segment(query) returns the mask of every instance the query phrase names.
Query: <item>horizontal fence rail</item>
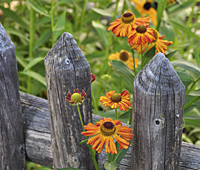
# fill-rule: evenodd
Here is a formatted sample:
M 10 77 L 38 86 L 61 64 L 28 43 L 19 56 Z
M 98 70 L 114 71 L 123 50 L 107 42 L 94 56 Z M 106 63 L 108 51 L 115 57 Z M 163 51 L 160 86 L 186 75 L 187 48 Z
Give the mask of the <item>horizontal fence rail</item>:
M 44 99 L 24 93 L 20 92 L 20 98 L 22 109 L 22 114 L 24 125 L 25 140 L 26 152 L 26 159 L 33 162 L 40 164 L 44 166 L 53 166 L 53 161 L 51 149 L 51 138 L 50 125 L 48 105 L 48 101 Z M 195 145 L 190 144 L 185 142 L 182 142 L 181 150 L 180 169 L 185 170 L 200 169 L 200 147 Z M 130 146 L 125 156 L 119 164 L 117 169 L 125 170 L 129 170 L 131 167 L 131 148 Z M 103 165 L 107 160 L 107 155 L 104 150 L 99 154 L 99 168 L 103 170 Z M 93 114 L 93 123 L 96 119 L 100 119 L 103 117 Z

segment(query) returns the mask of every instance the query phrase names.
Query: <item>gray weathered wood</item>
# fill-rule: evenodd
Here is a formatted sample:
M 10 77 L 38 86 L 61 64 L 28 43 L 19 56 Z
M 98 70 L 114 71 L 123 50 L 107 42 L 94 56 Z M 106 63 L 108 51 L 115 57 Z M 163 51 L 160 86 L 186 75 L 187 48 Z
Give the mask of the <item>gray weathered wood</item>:
M 72 167 L 84 169 L 95 169 L 90 155 L 89 150 L 86 144 L 80 145 L 79 143 L 86 138 L 80 134 L 83 131 L 76 106 L 72 106 L 64 99 L 68 92 L 73 93 L 73 90 L 78 88 L 81 94 L 83 89 L 87 94 L 85 100 L 80 107 L 81 112 L 84 123 L 85 124 L 92 121 L 91 93 L 91 87 L 90 66 L 71 34 L 67 33 L 64 33 L 49 52 L 45 58 L 45 65 L 47 85 L 47 91 L 49 107 L 50 123 L 51 127 L 52 147 L 53 161 L 54 169 L 57 168 Z
M 21 102 L 24 127 L 26 150 L 26 159 L 44 166 L 52 166 L 53 164 L 51 149 L 51 141 L 50 126 L 47 100 L 42 99 L 38 97 L 23 93 L 20 93 Z M 181 157 L 180 162 L 181 170 L 200 169 L 200 147 L 188 143 L 182 142 L 181 153 Z M 130 170 L 131 164 L 131 149 L 130 146 L 125 156 L 122 160 L 118 166 L 118 169 L 123 170 Z M 107 154 L 105 154 L 103 150 L 99 156 L 99 165 L 100 169 L 103 169 L 103 163 L 105 163 L 107 159 Z M 93 123 L 96 119 L 100 119 L 103 117 L 93 114 Z
M 133 105 L 132 127 L 134 136 L 132 140 L 132 161 L 131 166 L 133 170 L 147 170 L 152 169 L 157 170 L 166 169 L 175 170 L 179 170 L 179 164 L 181 149 L 182 133 L 182 129 L 184 106 L 184 100 L 185 88 L 178 76 L 176 72 L 169 61 L 162 53 L 158 53 L 136 76 L 134 82 Z
M 6 32 L 0 22 L 0 170 L 16 170 L 20 169 L 21 170 L 25 169 L 25 153 L 23 133 L 23 127 L 20 108 L 19 87 L 18 81 L 17 66 L 15 51 L 15 47 L 14 45 L 6 33 Z

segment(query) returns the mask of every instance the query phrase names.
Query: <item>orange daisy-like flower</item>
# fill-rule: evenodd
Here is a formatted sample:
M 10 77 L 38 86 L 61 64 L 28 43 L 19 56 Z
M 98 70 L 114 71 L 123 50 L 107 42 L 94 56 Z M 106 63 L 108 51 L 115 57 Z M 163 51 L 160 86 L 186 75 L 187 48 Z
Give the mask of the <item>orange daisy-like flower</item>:
M 155 52 L 157 53 L 161 52 L 161 53 L 165 54 L 165 51 L 169 48 L 167 47 L 173 43 L 172 41 L 163 40 L 164 36 L 159 37 L 159 34 L 157 30 L 153 28 L 150 28 L 153 32 L 155 39 L 154 41 L 149 44 L 149 45 L 148 44 L 147 43 L 142 46 L 142 48 L 143 52 L 142 50 L 143 54 L 147 47 L 147 45 L 148 45 L 148 48 L 147 51 L 149 50 L 155 45 L 157 51 Z M 135 45 L 133 46 L 132 47 L 132 48 L 137 50 L 138 53 L 141 53 L 141 46 L 139 49 L 139 47 Z
M 102 102 L 104 106 L 110 106 L 111 108 L 115 108 L 115 109 L 119 107 L 119 108 L 122 112 L 123 109 L 125 111 L 129 109 L 129 106 L 132 106 L 130 102 L 130 99 L 128 91 L 124 90 L 121 94 L 117 93 L 114 92 L 116 91 L 111 91 L 107 93 L 106 92 L 106 96 L 101 96 L 100 98 L 100 102 Z
M 79 94 L 79 90 L 77 87 L 76 92 L 74 89 L 73 92 L 72 96 L 70 92 L 69 91 L 66 97 L 65 95 L 65 100 L 69 102 L 72 106 L 79 104 L 82 104 L 83 100 L 84 101 L 86 94 L 84 90 L 83 89 L 81 94 Z
M 91 75 L 91 83 L 95 81 L 96 77 L 92 72 Z
M 120 54 L 119 52 L 118 52 L 110 54 L 111 55 L 107 58 L 110 60 L 116 60 L 121 61 L 125 64 L 132 70 L 134 69 L 133 60 L 132 56 L 131 55 L 128 51 L 124 50 L 121 50 Z M 135 59 L 135 68 L 138 68 L 138 63 L 139 61 L 136 57 Z M 111 66 L 110 62 L 107 63 Z
M 143 1 L 137 0 L 131 0 L 136 4 L 136 8 L 141 15 L 149 15 L 149 16 L 151 19 L 154 26 L 158 25 L 157 24 L 157 11 L 153 8 L 151 4 L 152 4 L 152 0 L 146 0 L 148 1 L 142 0 Z
M 112 120 L 111 118 L 107 118 L 103 117 L 100 121 L 96 123 L 96 126 L 91 123 L 88 123 L 85 127 L 86 132 L 82 132 L 81 134 L 85 136 L 93 136 L 88 140 L 87 144 L 92 145 L 92 149 L 97 151 L 99 153 L 101 152 L 105 144 L 105 151 L 106 153 L 117 154 L 117 150 L 113 138 L 119 143 L 119 149 L 127 149 L 130 144 L 130 143 L 126 141 L 130 141 L 130 140 L 133 136 L 131 133 L 132 129 L 126 126 L 122 126 L 122 123 L 118 120 Z
M 135 18 L 135 15 L 134 14 L 130 12 L 127 12 L 122 15 L 121 14 L 121 19 L 117 19 L 113 22 L 109 24 L 112 25 L 106 29 L 109 31 L 112 30 L 113 34 L 118 37 L 122 37 L 127 36 L 127 35 L 131 30 L 133 27 L 137 25 L 149 23 L 149 18 L 147 17 Z
M 144 44 L 146 43 L 150 43 L 155 40 L 153 32 L 149 27 L 148 29 L 148 25 L 138 25 L 135 30 L 134 28 L 128 35 L 128 41 L 131 46 L 135 44 L 139 46 Z

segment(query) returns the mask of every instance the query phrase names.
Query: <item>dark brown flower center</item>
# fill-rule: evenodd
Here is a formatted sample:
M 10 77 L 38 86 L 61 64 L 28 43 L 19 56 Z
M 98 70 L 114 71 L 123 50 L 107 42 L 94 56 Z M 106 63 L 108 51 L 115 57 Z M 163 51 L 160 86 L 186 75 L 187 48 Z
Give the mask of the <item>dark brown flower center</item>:
M 150 2 L 146 2 L 143 7 L 144 9 L 149 10 L 151 7 L 151 3 Z
M 128 24 L 134 21 L 135 17 L 135 15 L 131 13 L 128 12 L 128 13 L 123 14 L 121 18 L 123 23 Z
M 144 25 L 139 25 L 138 27 L 137 25 L 136 31 L 139 33 L 144 33 L 148 30 L 147 29 Z
M 120 52 L 119 56 L 120 60 L 124 62 L 128 60 L 129 58 L 129 56 L 128 52 L 124 51 L 122 52 Z
M 117 93 L 114 93 L 111 97 L 112 102 L 120 102 L 121 100 L 121 95 Z
M 115 125 L 111 122 L 107 122 L 103 123 L 100 127 L 100 132 L 105 136 L 111 136 L 115 134 L 116 129 Z

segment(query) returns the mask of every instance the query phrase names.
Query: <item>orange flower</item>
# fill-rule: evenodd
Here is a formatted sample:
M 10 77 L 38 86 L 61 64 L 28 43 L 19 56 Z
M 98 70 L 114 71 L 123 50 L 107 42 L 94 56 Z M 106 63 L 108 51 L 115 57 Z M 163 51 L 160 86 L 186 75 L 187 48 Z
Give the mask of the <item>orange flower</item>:
M 79 104 L 83 104 L 81 103 L 84 101 L 86 94 L 84 90 L 83 89 L 81 94 L 79 94 L 79 90 L 77 87 L 76 91 L 77 91 L 76 93 L 74 89 L 73 92 L 72 96 L 70 92 L 69 91 L 66 97 L 65 95 L 65 100 L 69 102 L 72 106 Z
M 117 19 L 113 22 L 109 24 L 112 25 L 106 29 L 109 31 L 112 30 L 113 34 L 118 37 L 122 37 L 127 36 L 127 35 L 131 30 L 134 26 L 142 24 L 149 23 L 149 18 L 147 17 L 135 18 L 135 15 L 134 14 L 130 12 L 127 12 L 122 15 L 121 14 L 121 19 Z
M 120 61 L 119 60 L 121 61 L 125 64 L 132 70 L 134 69 L 133 63 L 133 59 L 130 53 L 129 52 L 125 50 L 121 50 L 120 54 L 119 52 L 118 52 L 110 54 L 111 55 L 107 58 L 110 60 L 116 60 Z M 135 68 L 138 68 L 138 63 L 139 61 L 136 57 L 135 59 Z M 110 62 L 107 63 L 111 66 Z
M 95 81 L 96 77 L 92 72 L 91 75 L 91 83 Z
M 100 98 L 100 102 L 102 102 L 104 106 L 110 106 L 112 108 L 118 108 L 118 106 L 121 111 L 123 110 L 125 111 L 129 109 L 129 106 L 132 106 L 130 102 L 130 99 L 128 91 L 124 90 L 121 94 L 115 93 L 115 91 L 111 91 L 107 93 L 106 92 L 106 96 L 101 96 Z
M 162 52 L 161 53 L 165 54 L 165 51 L 169 48 L 167 47 L 173 43 L 172 41 L 163 40 L 164 36 L 159 37 L 159 34 L 157 30 L 152 28 L 150 28 L 153 32 L 155 39 L 154 41 L 148 45 L 148 44 L 147 43 L 142 46 L 142 49 L 143 53 L 144 53 L 147 47 L 147 44 L 148 46 L 147 52 L 149 50 L 155 45 L 157 51 L 156 53 Z M 135 45 L 133 46 L 132 47 L 132 48 L 137 50 L 138 53 L 141 53 L 141 47 L 139 47 Z
M 141 15 L 149 15 L 149 17 L 150 17 L 152 21 L 154 26 L 158 25 L 157 24 L 157 11 L 153 8 L 151 4 L 152 4 L 152 0 L 146 0 L 148 1 L 142 0 L 142 2 L 139 0 L 131 0 L 136 4 L 136 8 Z
M 149 27 L 148 29 L 148 25 L 139 25 L 135 28 L 137 29 L 133 29 L 128 35 L 128 39 L 129 37 L 128 41 L 131 46 L 133 46 L 135 44 L 139 46 L 145 44 L 145 43 L 149 43 L 155 40 L 153 32 Z
M 107 118 L 103 117 L 100 121 L 96 123 L 96 126 L 91 123 L 88 123 L 85 127 L 86 132 L 82 132 L 81 134 L 85 136 L 93 136 L 88 140 L 87 144 L 92 145 L 92 149 L 95 150 L 99 153 L 101 152 L 105 144 L 105 151 L 106 153 L 117 154 L 117 150 L 113 138 L 119 143 L 119 149 L 127 149 L 130 143 L 128 142 L 133 136 L 131 133 L 132 129 L 126 126 L 122 126 L 122 123 L 118 120 L 112 120 L 111 118 Z

